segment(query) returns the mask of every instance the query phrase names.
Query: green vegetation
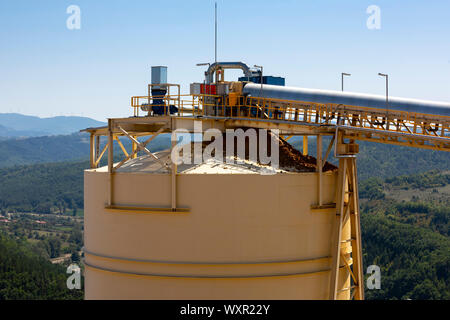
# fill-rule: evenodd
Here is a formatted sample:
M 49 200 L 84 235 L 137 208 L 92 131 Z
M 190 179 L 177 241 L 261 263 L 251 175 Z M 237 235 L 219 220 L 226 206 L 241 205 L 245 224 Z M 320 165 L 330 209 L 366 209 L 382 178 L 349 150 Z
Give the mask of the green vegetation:
M 383 181 L 380 179 L 372 178 L 360 183 L 360 195 L 363 210 L 368 211 L 382 211 L 391 218 L 399 222 L 410 224 L 432 230 L 446 236 L 450 236 L 450 174 L 436 171 L 430 171 L 430 172 L 407 176 L 403 176 L 388 178 Z
M 364 266 L 376 264 L 381 268 L 381 290 L 366 290 L 366 299 L 450 299 L 450 283 L 449 279 L 450 257 L 450 239 L 430 230 L 397 221 L 388 215 L 382 213 L 364 212 L 361 221 L 362 226 Z
M 0 209 L 11 211 L 24 212 L 49 213 L 56 212 L 65 213 L 69 213 L 78 208 L 83 208 L 83 170 L 89 167 L 88 161 L 67 163 L 67 162 L 22 166 L 0 169 L 0 175 L 2 182 L 0 185 Z
M 358 155 L 358 174 L 360 181 L 373 177 L 387 178 L 402 175 L 408 175 L 426 172 L 433 170 L 446 171 L 450 170 L 450 154 L 449 152 L 420 149 L 368 142 L 360 141 L 360 152 Z
M 450 170 L 450 152 L 428 150 L 397 146 L 363 141 L 358 141 L 360 151 L 358 155 L 358 175 L 360 182 L 372 177 L 387 178 L 402 175 L 408 175 L 426 172 L 432 170 L 446 171 Z M 314 156 L 316 151 L 316 139 L 312 137 L 308 141 L 309 153 Z M 302 139 L 295 137 L 288 141 L 295 147 L 302 151 Z M 336 165 L 337 161 L 333 156 L 333 151 L 327 160 Z M 330 139 L 328 136 L 323 138 L 324 150 L 328 145 Z
M 371 200 L 382 199 L 386 198 L 385 197 L 382 180 L 379 178 L 370 178 L 361 183 L 360 182 L 359 190 L 359 194 L 360 198 L 367 198 Z
M 412 187 L 412 188 L 421 189 L 438 187 L 442 187 L 450 183 L 450 173 L 442 173 L 436 170 L 428 172 L 406 176 L 406 175 L 394 177 L 386 179 L 386 183 L 388 183 L 396 187 L 402 187 L 406 189 Z
M 0 300 L 9 299 L 32 300 L 30 299 L 50 300 L 59 299 L 64 300 L 83 299 L 83 290 L 71 290 L 67 289 L 66 282 L 67 276 L 65 267 L 53 264 L 44 258 L 37 255 L 30 250 L 28 244 L 18 239 L 13 240 L 8 237 L 0 230 Z
M 21 139 L 11 139 L 0 141 L 0 167 L 7 167 L 19 165 L 39 163 L 63 161 L 88 159 L 89 151 L 89 134 L 78 134 L 54 136 L 49 136 Z
M 90 143 L 89 134 L 85 133 L 77 133 L 69 135 L 47 136 L 22 139 L 9 139 L 0 141 L 0 167 L 11 167 L 19 165 L 55 162 L 64 162 L 78 160 L 89 160 L 89 147 Z M 151 145 L 154 150 L 160 150 L 170 146 L 170 136 L 166 135 L 161 135 L 154 140 Z M 125 146 L 130 150 L 130 144 L 129 139 L 123 138 L 122 140 Z M 117 154 L 121 154 L 121 151 L 115 142 L 115 149 Z M 104 136 L 101 141 L 101 149 L 107 141 Z
M 82 218 L 49 214 L 23 213 L 15 213 L 10 215 L 8 222 L 3 221 L 0 225 L 0 230 L 3 230 L 10 238 L 29 243 L 29 249 L 40 256 L 49 259 L 59 258 L 66 254 L 79 253 L 83 245 L 83 223 Z
M 449 174 L 435 171 L 425 173 L 389 178 L 384 180 L 372 178 L 360 183 L 361 210 L 362 214 L 361 220 L 362 230 L 364 263 L 366 267 L 373 264 L 380 266 L 382 275 L 381 282 L 381 290 L 366 290 L 367 299 L 450 299 L 450 281 L 449 277 L 450 265 L 450 183 Z

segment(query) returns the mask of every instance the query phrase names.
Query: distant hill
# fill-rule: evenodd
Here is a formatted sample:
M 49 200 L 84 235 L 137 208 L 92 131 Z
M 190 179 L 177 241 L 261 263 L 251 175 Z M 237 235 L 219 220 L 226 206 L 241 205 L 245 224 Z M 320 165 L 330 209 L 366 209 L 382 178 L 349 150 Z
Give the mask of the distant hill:
M 71 116 L 62 116 L 46 118 L 41 118 L 34 116 L 25 115 L 14 113 L 0 113 L 0 137 L 32 137 L 54 135 L 61 135 L 73 133 L 85 128 L 89 127 L 104 126 L 106 123 L 85 117 Z
M 439 299 L 448 300 L 450 296 L 450 285 L 449 281 L 450 261 L 450 173 L 431 171 L 426 173 L 393 177 L 385 179 L 372 178 L 360 183 L 361 217 L 364 267 L 374 264 L 381 268 L 381 290 L 366 290 L 366 299 Z
M 360 180 L 365 180 L 371 177 L 385 178 L 400 175 L 424 172 L 435 169 L 445 171 L 450 169 L 450 152 L 426 150 L 360 141 L 360 152 L 357 157 L 358 161 L 358 172 Z M 79 160 L 89 160 L 89 136 L 85 133 L 75 133 L 70 135 L 61 135 L 16 139 L 8 139 L 0 140 L 0 168 L 18 165 Z M 170 135 L 162 134 L 149 144 L 153 150 L 162 150 L 170 147 Z M 288 141 L 297 149 L 301 150 L 302 146 L 301 138 L 294 137 Z M 315 156 L 316 142 L 315 138 L 309 138 L 309 154 Z M 125 146 L 130 149 L 130 140 L 126 137 L 122 139 Z M 328 161 L 336 164 L 338 160 L 333 157 L 332 151 Z M 324 138 L 325 150 L 330 138 Z M 120 147 L 115 147 L 115 154 L 120 154 Z M 104 136 L 101 144 L 107 143 Z
M 84 133 L 77 133 L 70 135 L 66 135 L 48 136 L 19 139 L 9 139 L 0 141 L 0 167 L 4 167 L 27 164 L 62 161 L 88 159 L 89 151 L 89 135 Z
M 0 140 L 0 168 L 18 165 L 79 160 L 89 160 L 89 150 L 90 142 L 88 133 L 75 133 L 70 135 L 63 135 L 36 137 L 20 139 L 12 139 Z M 170 136 L 164 134 L 157 137 L 151 144 L 151 149 L 164 149 L 170 145 Z M 130 143 L 128 138 L 122 138 L 123 143 L 130 151 Z M 114 153 L 121 154 L 120 148 L 116 145 Z M 101 147 L 106 143 L 106 137 L 102 138 Z
M 359 152 L 357 156 L 358 177 L 360 181 L 365 180 L 372 177 L 387 178 L 400 175 L 420 173 L 436 169 L 444 171 L 450 170 L 450 152 L 429 150 L 415 148 L 403 146 L 398 146 L 372 142 L 362 141 L 356 141 L 359 145 Z M 309 154 L 316 157 L 316 139 L 312 136 L 308 142 Z M 302 150 L 302 138 L 294 137 L 288 141 L 297 149 Z M 338 160 L 333 157 L 333 151 L 327 160 L 336 165 Z M 331 137 L 324 137 L 324 151 L 327 147 Z

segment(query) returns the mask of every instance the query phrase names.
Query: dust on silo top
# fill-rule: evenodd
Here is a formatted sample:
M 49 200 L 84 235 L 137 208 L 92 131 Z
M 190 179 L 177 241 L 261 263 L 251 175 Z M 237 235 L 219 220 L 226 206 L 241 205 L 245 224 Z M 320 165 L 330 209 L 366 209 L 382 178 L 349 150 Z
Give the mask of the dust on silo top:
M 226 163 L 226 155 L 227 140 L 224 133 L 223 138 L 222 162 L 212 159 L 203 162 L 198 164 L 193 163 L 194 147 L 195 144 L 201 145 L 202 153 L 210 142 L 199 142 L 191 143 L 190 147 L 191 153 L 191 164 L 184 164 L 178 165 L 177 172 L 184 174 L 260 174 L 262 170 L 270 168 L 270 164 L 268 165 L 262 164 L 259 158 L 259 143 L 257 147 L 257 161 L 251 160 L 249 154 L 249 139 L 245 139 L 245 157 L 238 157 L 237 152 L 237 144 L 234 140 L 234 151 L 231 157 L 232 163 Z M 278 173 L 288 173 L 311 172 L 317 171 L 317 161 L 315 157 L 303 154 L 282 138 L 277 137 L 279 149 L 279 168 L 275 171 Z M 170 171 L 160 163 L 162 162 L 171 165 L 170 154 L 170 150 L 156 152 L 155 154 L 159 161 L 148 155 L 144 155 L 128 161 L 115 172 L 136 172 L 159 173 L 169 173 Z M 334 171 L 338 168 L 329 162 L 325 162 L 323 171 Z M 267 139 L 267 151 L 270 155 L 271 149 L 271 138 L 268 134 Z

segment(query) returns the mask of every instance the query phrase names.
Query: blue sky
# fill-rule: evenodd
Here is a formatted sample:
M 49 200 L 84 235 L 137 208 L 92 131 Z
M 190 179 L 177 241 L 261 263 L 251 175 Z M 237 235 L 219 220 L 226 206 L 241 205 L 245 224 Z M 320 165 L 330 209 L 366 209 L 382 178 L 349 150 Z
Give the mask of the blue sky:
M 44 117 L 60 115 L 82 115 L 105 121 L 107 117 L 131 116 L 130 96 L 143 95 L 150 80 L 150 65 L 167 65 L 169 82 L 181 84 L 184 92 L 188 93 L 189 83 L 203 80 L 204 68 L 194 66 L 200 62 L 214 61 L 214 0 L 159 1 L 91 0 L 43 0 L 39 1 L 1 0 L 0 5 L 0 112 L 17 112 Z M 243 61 L 251 65 L 263 65 L 265 74 L 286 77 L 286 84 L 292 86 L 340 90 L 340 72 L 352 73 L 351 77 L 346 79 L 346 91 L 384 94 L 384 80 L 377 75 L 379 71 L 390 75 L 390 94 L 395 96 L 444 101 L 450 101 L 450 0 L 437 1 L 395 0 L 312 1 L 218 0 L 219 18 L 218 61 Z M 67 7 L 73 4 L 81 8 L 81 30 L 70 30 L 66 28 Z M 369 16 L 365 11 L 372 4 L 381 8 L 381 30 L 369 30 L 365 24 Z M 227 80 L 235 79 L 240 73 L 229 73 Z

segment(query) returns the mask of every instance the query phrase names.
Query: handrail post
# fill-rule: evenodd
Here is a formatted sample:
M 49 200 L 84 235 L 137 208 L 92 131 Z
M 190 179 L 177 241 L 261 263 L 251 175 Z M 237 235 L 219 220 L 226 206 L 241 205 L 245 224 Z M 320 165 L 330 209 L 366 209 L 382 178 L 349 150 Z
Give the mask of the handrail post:
M 108 119 L 108 179 L 109 185 L 108 200 L 108 204 L 110 207 L 113 203 L 113 176 L 114 172 L 113 163 L 113 143 L 114 139 L 113 132 L 113 119 Z

